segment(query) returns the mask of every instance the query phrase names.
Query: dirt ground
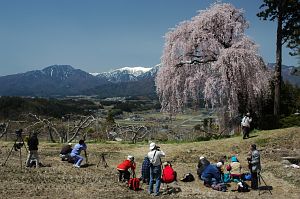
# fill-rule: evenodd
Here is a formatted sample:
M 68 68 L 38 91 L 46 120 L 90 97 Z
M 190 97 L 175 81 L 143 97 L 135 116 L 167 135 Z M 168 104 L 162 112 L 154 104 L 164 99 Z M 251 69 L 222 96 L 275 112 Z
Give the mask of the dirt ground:
M 169 187 L 176 188 L 176 192 L 164 195 L 167 192 L 163 192 L 158 198 L 295 198 L 300 199 L 300 169 L 287 168 L 281 163 L 282 157 L 299 155 L 300 149 L 300 127 L 270 131 L 266 131 L 254 133 L 250 139 L 244 140 L 240 137 L 202 142 L 162 144 L 158 143 L 166 154 L 165 160 L 171 161 L 180 178 L 186 173 L 191 172 L 197 179 L 193 182 L 189 182 L 185 183 L 180 181 L 176 184 L 170 184 Z M 58 155 L 62 145 L 60 144 L 47 143 L 41 142 L 39 150 L 40 160 L 47 167 L 33 168 L 24 168 L 24 164 L 26 156 L 26 152 L 24 147 L 22 147 L 22 170 L 20 166 L 19 152 L 13 151 L 6 164 L 0 167 L 0 198 L 4 199 L 21 198 L 25 199 L 34 198 L 58 198 L 62 199 L 91 198 L 155 198 L 147 193 L 147 186 L 142 183 L 142 190 L 136 192 L 128 189 L 125 184 L 119 183 L 117 180 L 118 174 L 115 167 L 130 154 L 135 156 L 137 164 L 137 173 L 139 173 L 143 158 L 148 151 L 148 144 L 144 143 L 138 144 L 123 144 L 114 142 L 100 143 L 88 143 L 88 150 L 89 164 L 85 165 L 80 169 L 72 167 L 72 164 L 61 161 Z M 268 190 L 255 191 L 251 191 L 247 193 L 239 193 L 234 191 L 237 187 L 236 183 L 231 183 L 227 192 L 219 192 L 203 186 L 203 182 L 198 179 L 196 173 L 196 168 L 199 156 L 205 156 L 212 162 L 217 162 L 220 156 L 225 155 L 237 155 L 243 167 L 243 172 L 247 172 L 247 163 L 246 159 L 250 144 L 256 143 L 261 152 L 262 166 L 263 170 L 262 175 L 267 185 L 272 188 L 272 196 Z M 6 142 L 0 141 L 0 163 L 3 164 L 13 144 L 12 142 Z M 105 168 L 102 164 L 100 156 L 103 152 L 109 167 Z M 162 185 L 161 191 L 166 189 L 167 185 Z M 266 188 L 263 182 L 261 186 Z

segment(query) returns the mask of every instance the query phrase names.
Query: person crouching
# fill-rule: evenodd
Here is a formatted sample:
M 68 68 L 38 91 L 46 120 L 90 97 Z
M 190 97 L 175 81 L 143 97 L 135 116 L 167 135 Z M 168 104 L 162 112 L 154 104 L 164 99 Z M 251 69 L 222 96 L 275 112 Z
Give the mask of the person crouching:
M 128 155 L 127 159 L 122 162 L 122 163 L 117 166 L 117 170 L 119 171 L 119 182 L 124 182 L 129 181 L 130 177 L 130 172 L 127 170 L 131 169 L 133 176 L 135 176 L 135 172 L 136 164 L 134 161 L 134 157 L 130 155 Z
M 70 143 L 68 143 L 68 145 L 63 146 L 61 150 L 60 155 L 59 155 L 62 161 L 69 161 L 71 157 L 70 155 L 73 149 L 72 148 L 72 144 Z

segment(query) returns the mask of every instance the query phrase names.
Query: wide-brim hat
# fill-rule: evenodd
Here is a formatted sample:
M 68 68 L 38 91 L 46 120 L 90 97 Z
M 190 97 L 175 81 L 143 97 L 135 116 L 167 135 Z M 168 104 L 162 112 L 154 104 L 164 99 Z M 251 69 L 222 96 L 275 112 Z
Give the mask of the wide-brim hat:
M 152 150 L 156 147 L 156 145 L 153 141 L 152 143 L 150 143 L 149 149 Z

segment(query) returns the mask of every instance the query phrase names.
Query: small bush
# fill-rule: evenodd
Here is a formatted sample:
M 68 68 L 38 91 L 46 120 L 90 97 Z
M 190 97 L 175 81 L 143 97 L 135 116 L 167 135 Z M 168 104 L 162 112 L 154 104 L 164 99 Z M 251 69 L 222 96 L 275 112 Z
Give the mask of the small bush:
M 300 126 L 300 115 L 290 115 L 290 116 L 280 119 L 279 123 L 281 128 L 286 128 L 296 126 Z

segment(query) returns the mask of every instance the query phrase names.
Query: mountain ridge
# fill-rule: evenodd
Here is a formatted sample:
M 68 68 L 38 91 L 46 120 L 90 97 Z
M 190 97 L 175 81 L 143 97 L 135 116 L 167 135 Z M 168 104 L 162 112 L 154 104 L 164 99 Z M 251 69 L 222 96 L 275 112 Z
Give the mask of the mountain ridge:
M 155 78 L 158 70 L 161 65 L 159 64 L 151 68 L 147 67 L 125 67 L 113 70 L 109 72 L 97 73 L 89 73 L 80 69 L 76 69 L 69 65 L 54 65 L 46 67 L 41 70 L 36 70 L 10 75 L 0 77 L 0 96 L 26 96 L 49 97 L 59 97 L 79 95 L 97 95 L 102 98 L 108 97 L 125 96 L 136 96 L 140 95 L 151 96 L 155 96 Z M 292 84 L 300 86 L 300 69 L 292 66 L 287 66 L 283 65 L 282 70 L 283 80 L 288 81 Z M 268 67 L 273 70 L 274 68 L 274 64 L 268 64 Z

